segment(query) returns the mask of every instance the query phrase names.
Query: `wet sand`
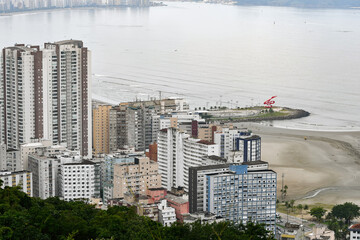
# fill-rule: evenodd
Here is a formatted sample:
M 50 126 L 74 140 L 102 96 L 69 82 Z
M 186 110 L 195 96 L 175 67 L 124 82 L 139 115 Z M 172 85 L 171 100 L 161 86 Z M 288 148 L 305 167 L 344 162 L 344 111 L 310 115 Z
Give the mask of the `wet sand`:
M 288 195 L 286 200 L 295 199 L 297 204 L 300 203 L 312 204 L 316 203 L 335 204 L 343 203 L 349 201 L 356 203 L 360 205 L 360 132 L 333 132 L 319 131 L 297 130 L 270 127 L 259 124 L 249 123 L 235 124 L 241 127 L 247 127 L 262 137 L 262 160 L 269 162 L 270 168 L 276 171 L 278 175 L 278 198 L 280 198 L 280 191 L 282 184 L 282 174 L 284 174 L 284 185 L 288 186 Z

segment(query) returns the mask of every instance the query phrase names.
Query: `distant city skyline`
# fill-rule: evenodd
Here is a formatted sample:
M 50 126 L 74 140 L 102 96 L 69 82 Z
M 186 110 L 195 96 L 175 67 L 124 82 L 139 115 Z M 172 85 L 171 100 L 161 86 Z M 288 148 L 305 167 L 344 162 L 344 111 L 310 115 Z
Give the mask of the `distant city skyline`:
M 52 8 L 70 8 L 76 7 L 109 6 L 138 6 L 142 7 L 149 6 L 149 0 L 0 0 L 0 12 L 11 12 L 32 10 L 36 10 Z

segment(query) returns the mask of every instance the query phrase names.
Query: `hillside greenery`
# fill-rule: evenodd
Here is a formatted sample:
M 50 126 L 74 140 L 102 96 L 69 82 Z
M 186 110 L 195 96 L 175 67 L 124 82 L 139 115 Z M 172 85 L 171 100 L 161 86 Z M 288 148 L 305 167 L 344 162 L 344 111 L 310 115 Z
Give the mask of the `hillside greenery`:
M 112 239 L 137 240 L 135 239 L 148 240 L 159 239 L 163 240 L 192 239 L 203 240 L 208 239 L 225 240 L 229 239 L 233 240 L 240 239 L 273 239 L 271 235 L 264 229 L 263 225 L 257 225 L 253 223 L 249 223 L 246 225 L 235 225 L 228 222 L 224 222 L 213 224 L 202 224 L 198 222 L 191 224 L 181 224 L 177 223 L 169 227 L 164 227 L 160 224 L 145 217 L 138 216 L 133 208 L 121 207 L 111 207 L 107 211 L 95 209 L 95 207 L 82 202 L 69 202 L 63 201 L 58 198 L 51 198 L 44 200 L 37 198 L 31 198 L 17 188 L 4 187 L 6 189 L 0 189 L 0 239 L 20 239 L 24 240 L 29 239 L 49 240 L 94 239 Z

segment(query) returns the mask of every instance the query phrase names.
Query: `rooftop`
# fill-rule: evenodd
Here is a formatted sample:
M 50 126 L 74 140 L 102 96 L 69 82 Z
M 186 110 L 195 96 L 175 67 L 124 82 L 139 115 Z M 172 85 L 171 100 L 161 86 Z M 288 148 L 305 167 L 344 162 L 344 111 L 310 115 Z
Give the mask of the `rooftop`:
M 186 203 L 190 201 L 184 199 L 184 198 L 176 196 L 172 194 L 168 193 L 166 196 L 166 199 L 171 201 L 174 202 L 181 204 L 185 204 Z
M 39 46 L 29 46 L 31 45 L 25 46 L 25 44 L 15 44 L 15 46 L 9 47 L 8 47 L 5 49 L 18 50 L 24 52 L 32 52 L 37 51 L 39 50 Z
M 83 160 L 82 162 L 70 163 L 62 164 L 65 165 L 93 165 L 97 164 L 93 162 L 88 160 Z
M 147 190 L 152 191 L 166 190 L 166 188 L 161 187 L 159 188 L 150 188 Z
M 4 171 L 0 171 L 0 176 L 6 176 L 16 174 L 27 173 L 31 173 L 31 172 L 27 170 L 17 171 L 12 172 L 10 171 L 2 170 Z
M 37 143 L 29 143 L 21 145 L 23 147 L 43 147 L 43 143 L 39 142 L 35 142 Z
M 210 155 L 212 156 L 205 156 L 202 158 L 211 159 L 209 160 L 214 160 L 223 162 L 227 162 L 227 160 L 226 159 L 215 155 Z
M 83 42 L 80 40 L 75 40 L 71 39 L 69 40 L 64 40 L 55 42 L 54 44 L 60 45 L 73 44 L 78 44 L 80 48 L 81 47 L 83 46 Z
M 356 231 L 360 230 L 360 223 L 356 223 L 358 224 L 352 224 L 354 225 L 350 226 L 349 230 L 351 231 L 355 231 L 356 229 Z
M 194 167 L 190 167 L 189 170 L 192 169 L 196 171 L 207 170 L 216 169 L 223 168 L 227 168 L 231 165 L 235 165 L 236 164 L 232 164 L 228 163 L 230 164 L 226 164 L 212 165 L 204 166 Z
M 241 139 L 252 140 L 261 139 L 261 137 L 257 135 L 253 135 L 251 136 L 240 136 Z
M 196 143 L 198 143 L 206 145 L 216 145 L 213 143 L 205 140 L 201 140 Z
M 259 160 L 261 161 L 253 161 L 247 162 L 243 162 L 242 165 L 257 165 L 264 164 L 268 164 L 268 162 L 263 161 Z

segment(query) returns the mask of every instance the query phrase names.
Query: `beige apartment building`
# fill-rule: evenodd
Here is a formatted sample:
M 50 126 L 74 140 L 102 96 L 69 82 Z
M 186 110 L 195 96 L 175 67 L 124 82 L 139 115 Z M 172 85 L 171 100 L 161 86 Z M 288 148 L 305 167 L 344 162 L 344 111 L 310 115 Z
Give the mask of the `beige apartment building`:
M 110 109 L 113 107 L 109 105 L 100 105 L 93 109 L 93 142 L 94 154 L 108 154 L 110 153 L 109 146 L 109 117 Z
M 145 195 L 148 188 L 157 188 L 161 187 L 161 177 L 158 171 L 158 162 L 153 161 L 146 157 L 136 158 L 135 163 L 131 164 L 114 164 L 114 179 L 113 198 L 124 198 L 124 194 L 127 192 L 131 192 L 133 194 L 141 194 Z
M 211 124 L 207 125 L 209 126 L 203 126 L 198 128 L 198 134 L 197 138 L 211 142 L 214 142 L 214 132 L 219 131 L 221 131 L 222 127 L 217 125 Z

